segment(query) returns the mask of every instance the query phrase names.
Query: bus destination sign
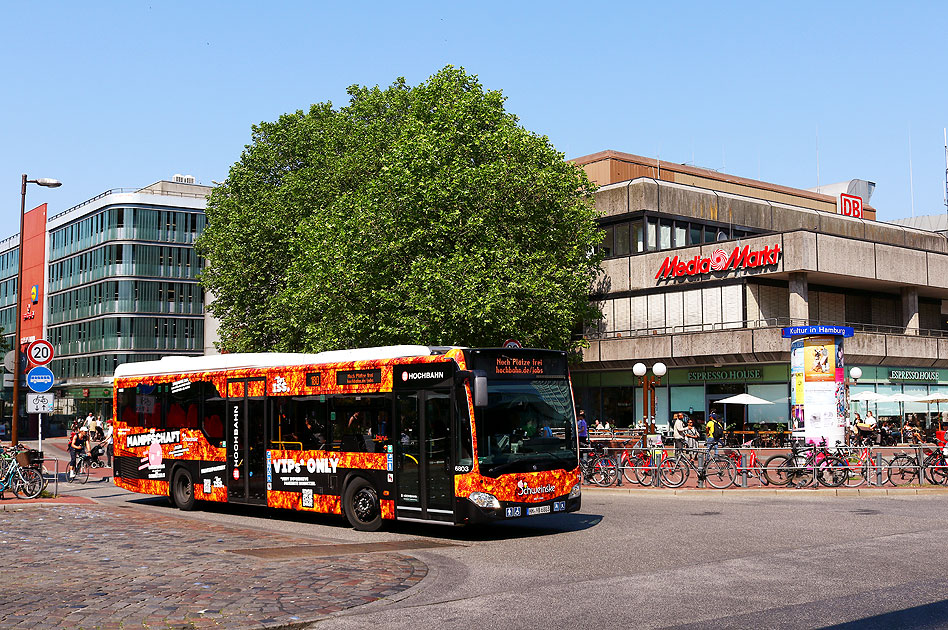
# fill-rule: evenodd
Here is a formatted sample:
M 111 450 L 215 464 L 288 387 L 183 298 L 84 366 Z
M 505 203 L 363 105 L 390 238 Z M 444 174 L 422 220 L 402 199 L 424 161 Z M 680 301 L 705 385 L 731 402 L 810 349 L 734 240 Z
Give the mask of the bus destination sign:
M 545 350 L 486 349 L 470 351 L 470 358 L 468 364 L 471 369 L 484 371 L 489 378 L 508 379 L 530 379 L 544 377 L 565 377 L 568 373 L 565 353 Z
M 542 357 L 520 357 L 498 356 L 495 361 L 494 372 L 499 375 L 503 374 L 512 375 L 541 375 L 545 373 L 544 368 L 544 362 Z
M 366 385 L 381 384 L 382 380 L 381 369 L 366 369 L 364 370 L 352 370 L 338 371 L 336 374 L 336 382 L 338 386 L 357 385 Z

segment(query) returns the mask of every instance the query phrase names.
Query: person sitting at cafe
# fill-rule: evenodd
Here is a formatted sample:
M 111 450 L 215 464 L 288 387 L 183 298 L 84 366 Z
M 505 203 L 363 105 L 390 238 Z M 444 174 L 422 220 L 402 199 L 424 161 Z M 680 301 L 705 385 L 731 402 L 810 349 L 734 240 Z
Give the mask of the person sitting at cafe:
M 920 428 L 917 423 L 917 421 L 913 418 L 904 426 L 904 438 L 906 442 L 910 442 L 914 444 L 919 444 L 923 442 L 922 433 Z

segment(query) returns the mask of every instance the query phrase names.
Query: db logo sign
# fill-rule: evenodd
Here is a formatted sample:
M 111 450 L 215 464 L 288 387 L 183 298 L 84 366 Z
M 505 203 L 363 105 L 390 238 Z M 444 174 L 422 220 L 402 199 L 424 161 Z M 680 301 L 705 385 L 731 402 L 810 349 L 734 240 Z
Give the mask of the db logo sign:
M 857 218 L 863 218 L 863 201 L 860 197 L 841 193 L 838 202 L 838 210 L 841 215 Z

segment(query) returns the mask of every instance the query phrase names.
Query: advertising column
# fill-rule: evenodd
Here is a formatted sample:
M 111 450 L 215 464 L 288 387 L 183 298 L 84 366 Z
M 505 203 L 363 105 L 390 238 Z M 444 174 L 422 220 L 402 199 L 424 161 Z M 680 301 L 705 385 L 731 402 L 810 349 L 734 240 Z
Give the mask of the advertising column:
M 846 402 L 845 395 L 843 338 L 853 336 L 853 328 L 838 326 L 802 326 L 782 329 L 783 337 L 792 339 L 791 344 L 791 427 L 795 437 L 802 437 L 808 443 L 820 443 L 824 441 L 829 447 L 845 441 L 846 420 L 845 416 Z

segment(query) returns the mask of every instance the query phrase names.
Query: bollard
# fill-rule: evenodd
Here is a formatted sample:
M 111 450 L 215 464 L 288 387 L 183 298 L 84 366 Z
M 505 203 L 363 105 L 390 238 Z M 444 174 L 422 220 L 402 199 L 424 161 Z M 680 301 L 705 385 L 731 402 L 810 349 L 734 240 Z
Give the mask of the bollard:
M 741 488 L 748 488 L 748 469 L 747 454 L 743 451 L 739 451 L 742 472 L 741 477 Z
M 616 484 L 617 487 L 621 487 L 623 485 L 622 480 L 623 478 L 621 460 L 621 455 L 617 455 L 613 458 L 616 464 L 617 481 Z
M 883 485 L 882 474 L 882 463 L 883 459 L 881 453 L 877 451 L 876 456 L 876 462 L 875 466 L 876 476 L 876 485 L 880 487 Z
M 921 486 L 926 478 L 925 473 L 923 465 L 924 460 L 923 445 L 915 445 L 916 456 L 916 460 L 918 467 L 918 482 Z
M 706 452 L 699 452 L 698 457 L 698 464 L 701 471 L 705 471 L 705 464 Z M 703 476 L 699 475 L 697 487 L 702 489 L 705 488 L 705 480 Z
M 664 454 L 664 449 L 653 449 L 651 459 L 654 464 L 654 469 L 652 481 L 652 487 L 661 487 L 661 481 L 659 477 L 659 470 L 661 465 L 662 457 Z

